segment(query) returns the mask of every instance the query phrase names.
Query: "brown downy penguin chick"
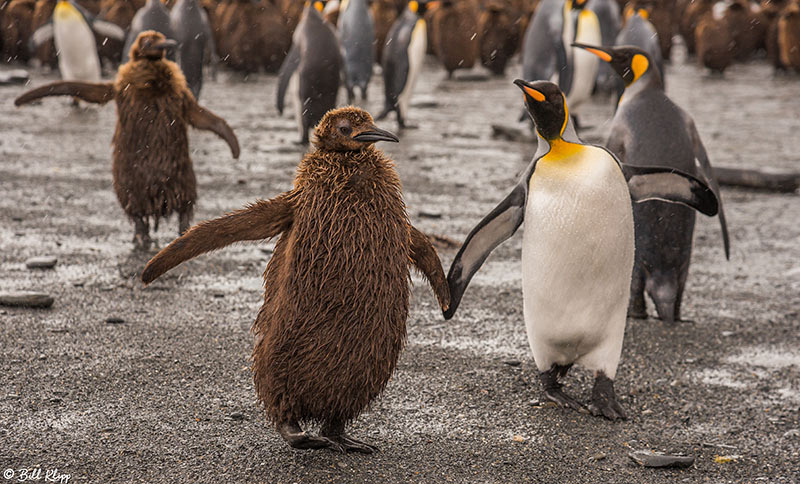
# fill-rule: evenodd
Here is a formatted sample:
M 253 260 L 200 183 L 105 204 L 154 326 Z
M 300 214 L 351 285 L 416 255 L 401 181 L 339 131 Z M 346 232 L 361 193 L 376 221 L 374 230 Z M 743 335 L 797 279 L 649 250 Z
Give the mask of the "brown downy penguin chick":
M 57 0 L 37 0 L 35 6 L 32 22 L 32 33 L 41 27 L 51 21 L 53 13 Z M 54 39 L 50 39 L 34 49 L 32 56 L 39 60 L 43 66 L 48 66 L 52 69 L 58 69 L 58 62 Z
M 115 24 L 127 31 L 130 26 L 137 11 L 145 5 L 141 0 L 102 0 L 100 4 L 101 10 L 99 17 L 107 21 Z M 108 59 L 117 65 L 122 59 L 122 55 L 125 41 L 111 38 L 100 38 L 98 42 L 98 54 L 102 58 Z M 100 35 L 95 34 L 97 38 Z
M 226 122 L 198 104 L 188 88 L 184 77 L 178 66 L 164 57 L 165 50 L 176 45 L 157 32 L 148 30 L 137 37 L 130 51 L 130 61 L 120 67 L 114 83 L 94 83 L 63 81 L 52 83 L 29 91 L 14 101 L 19 106 L 46 96 L 69 95 L 91 103 L 104 104 L 112 100 L 116 101 L 118 118 L 113 141 L 113 186 L 122 208 L 135 225 L 134 243 L 137 248 L 146 249 L 150 247 L 149 224 L 151 218 L 157 226 L 159 219 L 175 212 L 179 213 L 179 233 L 188 230 L 196 198 L 196 182 L 188 148 L 187 125 L 213 131 L 229 143 L 234 159 L 239 157 L 239 146 L 235 135 Z
M 452 78 L 453 72 L 458 69 L 469 69 L 473 67 L 478 56 L 478 26 L 477 22 L 478 12 L 473 0 L 441 0 L 439 8 L 433 13 L 432 27 L 434 51 L 447 72 L 448 78 Z
M 725 15 L 726 21 L 734 43 L 733 48 L 733 56 L 738 61 L 746 61 L 755 53 L 757 49 L 765 44 L 766 31 L 767 27 L 762 19 L 763 17 L 752 9 L 749 0 L 733 0 L 728 6 Z
M 709 69 L 713 72 L 721 74 L 733 61 L 734 41 L 725 18 L 725 3 L 717 2 L 713 7 L 711 11 L 706 13 L 701 17 L 695 30 L 695 41 L 697 58 L 700 65 Z
M 32 22 L 35 9 L 35 0 L 11 0 L 10 2 L 3 5 L 4 9 L 2 19 L 0 23 L 0 37 L 2 37 L 1 43 L 3 47 L 2 56 L 2 62 L 18 62 L 25 63 L 31 58 L 31 54 L 28 44 L 30 38 L 33 32 L 32 27 Z
M 785 0 L 762 0 L 760 5 L 761 9 L 761 14 L 763 21 L 767 26 L 765 42 L 765 46 L 767 57 L 771 65 L 776 69 L 782 69 L 784 68 L 780 60 L 778 41 L 778 21 L 779 15 L 788 2 Z
M 264 274 L 265 289 L 264 302 L 252 327 L 255 338 L 252 369 L 256 391 L 266 410 L 266 416 L 290 446 L 303 449 L 327 448 L 371 453 L 376 448 L 348 437 L 343 430 L 383 391 L 394 370 L 405 341 L 409 298 L 409 268 L 414 265 L 430 282 L 442 308 L 449 307 L 449 292 L 438 257 L 427 237 L 409 223 L 402 195 L 402 187 L 392 161 L 372 145 L 378 141 L 397 141 L 397 136 L 375 127 L 371 116 L 360 108 L 348 107 L 329 111 L 316 128 L 316 150 L 306 155 L 300 163 L 292 189 L 268 201 L 261 200 L 237 212 L 197 225 L 160 252 L 146 265 L 141 278 L 147 284 L 178 264 L 199 255 L 240 241 L 268 239 L 280 235 Z M 299 424 L 306 422 L 322 423 L 319 437 L 304 432 Z
M 372 4 L 370 8 L 373 17 L 375 30 L 376 63 L 381 64 L 383 49 L 386 42 L 386 38 L 392 26 L 399 15 L 398 9 L 392 0 L 373 0 Z
M 696 53 L 695 32 L 700 20 L 706 13 L 710 12 L 712 7 L 716 0 L 692 0 L 688 4 L 683 12 L 679 26 L 679 31 L 687 48 L 688 54 L 693 55 Z
M 781 13 L 777 21 L 778 44 L 781 64 L 785 67 L 800 71 L 800 3 L 795 0 L 786 7 Z
M 277 72 L 286 56 L 291 44 L 291 33 L 286 25 L 279 8 L 270 0 L 266 0 L 256 3 L 251 0 L 233 0 L 223 11 L 220 20 L 220 29 L 221 33 L 218 48 L 222 61 L 232 69 L 247 73 L 257 72 L 263 69 L 269 72 Z
M 509 2 L 501 0 L 489 0 L 480 16 L 478 21 L 479 29 L 479 50 L 482 64 L 494 74 L 499 76 L 503 76 L 507 63 L 516 51 L 520 41 L 520 30 L 516 22 L 517 18 Z

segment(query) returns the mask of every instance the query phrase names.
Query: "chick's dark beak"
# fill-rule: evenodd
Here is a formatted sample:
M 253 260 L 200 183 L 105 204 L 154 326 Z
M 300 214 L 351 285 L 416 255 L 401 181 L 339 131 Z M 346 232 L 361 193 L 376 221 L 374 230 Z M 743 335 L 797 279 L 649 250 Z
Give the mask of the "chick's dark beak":
M 353 136 L 354 140 L 365 143 L 372 143 L 380 141 L 399 142 L 399 138 L 395 134 L 372 125 L 365 130 Z
M 158 50 L 167 50 L 174 49 L 177 45 L 177 41 L 170 39 L 166 39 L 162 41 L 152 45 L 151 48 Z

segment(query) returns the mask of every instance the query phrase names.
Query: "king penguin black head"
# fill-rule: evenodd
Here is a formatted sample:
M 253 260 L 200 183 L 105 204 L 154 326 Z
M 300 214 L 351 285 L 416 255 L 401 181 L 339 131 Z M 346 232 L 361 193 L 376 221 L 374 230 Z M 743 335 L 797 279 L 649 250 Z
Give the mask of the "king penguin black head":
M 425 14 L 427 7 L 428 0 L 410 0 L 408 3 L 408 8 L 413 12 L 421 16 Z
M 651 67 L 651 62 L 646 52 L 638 48 L 630 46 L 612 47 L 600 47 L 577 43 L 573 43 L 572 45 L 590 52 L 611 65 L 615 72 L 622 77 L 626 87 L 630 86 L 645 74 Z
M 527 110 L 533 119 L 539 134 L 548 141 L 560 138 L 566 129 L 568 118 L 568 111 L 565 96 L 555 83 L 547 81 L 538 81 L 530 83 L 517 78 L 514 82 L 523 92 Z

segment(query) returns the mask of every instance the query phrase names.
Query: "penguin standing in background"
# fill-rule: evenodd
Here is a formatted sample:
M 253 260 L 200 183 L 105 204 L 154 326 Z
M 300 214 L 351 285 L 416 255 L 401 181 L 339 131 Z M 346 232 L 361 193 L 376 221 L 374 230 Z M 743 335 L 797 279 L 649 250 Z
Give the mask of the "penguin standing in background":
M 354 88 L 359 87 L 362 101 L 367 100 L 367 88 L 372 75 L 372 70 L 375 59 L 375 27 L 367 0 L 345 0 L 340 8 L 339 23 L 339 33 L 342 45 L 346 77 L 346 84 L 348 96 L 348 102 L 352 104 L 355 97 Z
M 560 89 L 567 95 L 567 103 L 570 107 L 572 116 L 577 120 L 578 111 L 581 105 L 589 100 L 594 89 L 600 60 L 587 52 L 572 47 L 572 43 L 576 42 L 596 45 L 602 43 L 602 33 L 598 17 L 594 12 L 586 8 L 587 0 L 567 0 L 564 6 L 564 20 L 562 34 L 562 39 L 567 58 L 566 64 L 559 73 L 558 82 Z
M 482 65 L 489 69 L 495 75 L 500 76 L 504 74 L 506 66 L 517 50 L 520 40 L 520 29 L 516 19 L 517 14 L 508 3 L 501 0 L 489 0 L 478 19 L 478 30 L 479 36 L 478 43 Z
M 122 41 L 125 37 L 124 31 L 117 25 L 97 19 L 82 7 L 70 0 L 61 0 L 56 4 L 52 17 L 52 21 L 37 29 L 33 34 L 32 41 L 36 48 L 53 38 L 57 54 L 59 70 L 63 80 L 95 82 L 99 81 L 101 76 L 101 69 L 95 36 L 95 32 L 103 36 Z
M 717 1 L 710 10 L 701 16 L 694 33 L 697 58 L 700 65 L 709 69 L 714 73 L 722 74 L 734 61 L 733 55 L 735 43 L 726 18 L 727 3 L 723 1 Z
M 166 38 L 171 39 L 175 38 L 171 26 L 170 15 L 169 11 L 163 3 L 159 0 L 147 0 L 145 6 L 139 9 L 132 20 L 125 45 L 123 49 L 123 63 L 128 61 L 130 50 L 139 33 L 150 30 L 162 33 Z M 166 54 L 168 60 L 175 61 L 175 52 L 169 49 Z
M 63 81 L 48 84 L 26 92 L 15 100 L 15 105 L 20 106 L 47 96 L 70 95 L 92 103 L 104 104 L 113 100 L 117 107 L 117 122 L 112 144 L 113 161 L 112 168 L 114 190 L 124 211 L 135 227 L 133 242 L 136 249 L 148 250 L 152 242 L 149 233 L 151 220 L 158 227 L 159 220 L 177 212 L 179 233 L 185 232 L 189 227 L 197 197 L 196 181 L 188 146 L 188 126 L 215 132 L 228 143 L 234 158 L 239 158 L 239 146 L 237 138 L 225 121 L 198 104 L 188 88 L 180 68 L 174 63 L 165 59 L 165 51 L 173 47 L 175 42 L 154 31 L 147 31 L 139 34 L 131 49 L 130 61 L 120 66 L 115 81 L 106 83 Z
M 784 8 L 777 20 L 777 40 L 780 62 L 783 67 L 793 69 L 800 72 L 800 3 L 794 1 Z
M 176 60 L 186 78 L 189 87 L 196 99 L 198 99 L 203 83 L 203 69 L 204 61 L 215 56 L 213 37 L 211 33 L 211 27 L 206 13 L 197 0 L 178 0 L 170 13 L 170 26 L 177 44 L 177 51 Z
M 568 111 L 566 97 L 555 84 L 547 81 L 528 82 L 516 79 L 515 84 L 523 90 L 527 110 L 535 122 L 538 144 L 537 153 L 510 194 L 471 231 L 455 258 L 449 271 L 450 307 L 444 314 L 446 320 L 452 317 L 470 280 L 494 248 L 514 234 L 525 220 L 522 251 L 523 310 L 529 342 L 547 398 L 565 407 L 580 409 L 582 405 L 562 391 L 560 380 L 575 362 L 593 371 L 595 380 L 589 411 L 613 420 L 627 418 L 616 396 L 613 383 L 621 353 L 634 257 L 634 229 L 631 202 L 658 199 L 685 204 L 710 215 L 717 213 L 717 201 L 713 191 L 699 180 L 672 168 L 638 167 L 620 164 L 613 154 L 601 147 L 583 144 L 578 138 Z
M 542 0 L 535 12 L 524 34 L 522 52 L 522 78 L 531 81 L 552 79 L 566 63 L 566 52 L 562 39 L 562 32 L 564 21 L 562 0 Z M 523 110 L 522 121 L 528 117 L 527 113 Z
M 308 144 L 309 140 L 308 130 L 314 127 L 330 109 L 335 108 L 340 82 L 342 63 L 338 37 L 332 26 L 321 17 L 325 2 L 317 0 L 312 3 L 308 2 L 293 37 L 292 46 L 278 73 L 277 109 L 282 115 L 284 107 L 284 100 L 287 90 L 293 91 L 293 97 L 301 144 Z
M 588 0 L 586 8 L 594 12 L 598 19 L 601 32 L 601 43 L 604 45 L 612 45 L 620 31 L 622 23 L 620 13 L 619 6 L 615 0 Z M 600 63 L 598 67 L 595 85 L 598 92 L 609 93 L 616 91 L 617 83 L 617 76 L 606 63 Z
M 645 8 L 632 8 L 626 10 L 626 18 L 625 23 L 614 43 L 616 46 L 632 46 L 637 47 L 645 51 L 658 69 L 658 74 L 661 76 L 662 84 L 665 84 L 665 74 L 662 54 L 657 31 L 653 25 L 649 21 L 649 11 Z M 624 88 L 624 84 L 614 71 L 615 78 L 618 82 L 620 96 Z M 611 68 L 609 63 L 602 63 Z
M 721 227 L 726 259 L 729 258 L 729 237 L 718 185 L 706 152 L 692 118 L 666 96 L 661 79 L 650 57 L 644 50 L 632 47 L 602 47 L 577 45 L 610 64 L 623 80 L 626 88 L 613 119 L 607 147 L 623 163 L 642 167 L 659 166 L 671 167 L 704 180 L 711 188 L 719 203 L 718 217 Z M 636 254 L 631 285 L 631 298 L 628 313 L 630 317 L 647 318 L 645 291 L 653 298 L 659 318 L 670 324 L 680 319 L 681 302 L 690 264 L 696 213 L 689 208 L 660 201 L 650 201 L 635 205 L 633 210 L 636 239 Z
M 434 52 L 447 73 L 447 78 L 452 79 L 454 71 L 458 69 L 471 69 L 479 55 L 478 42 L 478 9 L 473 0 L 440 0 L 439 5 L 431 19 L 431 30 L 433 34 L 429 40 L 434 48 Z
M 406 127 L 405 121 L 408 111 L 411 95 L 414 89 L 418 75 L 421 71 L 427 48 L 427 28 L 424 16 L 427 2 L 423 0 L 412 0 L 408 2 L 408 7 L 394 23 L 387 36 L 384 48 L 382 61 L 385 92 L 385 104 L 382 112 L 376 119 L 383 119 L 394 110 L 396 114 L 398 124 L 400 128 Z

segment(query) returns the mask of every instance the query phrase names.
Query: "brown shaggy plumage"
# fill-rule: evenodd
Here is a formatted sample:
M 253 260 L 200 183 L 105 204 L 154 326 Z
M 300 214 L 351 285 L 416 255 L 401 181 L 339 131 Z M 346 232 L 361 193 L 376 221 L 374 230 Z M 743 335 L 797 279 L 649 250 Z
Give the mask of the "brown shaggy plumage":
M 220 15 L 218 20 L 219 36 L 218 50 L 224 63 L 232 69 L 249 73 L 263 70 L 274 73 L 278 71 L 291 46 L 292 32 L 286 25 L 286 21 L 279 8 L 269 0 L 263 0 L 259 3 L 254 3 L 250 0 L 233 0 L 226 5 L 220 4 L 218 11 Z
M 184 260 L 238 241 L 266 239 L 281 234 L 264 274 L 265 298 L 254 324 L 253 374 L 257 395 L 265 407 L 267 418 L 278 426 L 303 422 L 322 422 L 325 428 L 340 428 L 360 414 L 383 391 L 394 370 L 405 341 L 409 296 L 409 267 L 414 264 L 431 283 L 443 309 L 449 306 L 449 292 L 438 256 L 427 238 L 409 223 L 400 182 L 392 161 L 371 144 L 352 139 L 360 133 L 374 127 L 371 116 L 361 109 L 349 107 L 328 112 L 316 129 L 316 150 L 306 155 L 300 164 L 291 190 L 268 201 L 259 201 L 243 210 L 197 225 L 156 255 L 143 270 L 142 278 L 147 284 Z
M 473 0 L 443 0 L 439 8 L 433 13 L 431 25 L 432 41 L 435 53 L 450 77 L 456 69 L 469 69 L 473 67 L 478 56 L 478 12 L 477 7 Z
M 163 57 L 165 38 L 159 32 L 147 31 L 138 36 L 131 49 L 130 61 L 120 67 L 114 83 L 56 82 L 25 93 L 15 101 L 18 106 L 49 95 L 72 95 L 89 102 L 104 104 L 113 99 L 117 103 L 118 118 L 113 141 L 113 186 L 123 210 L 136 225 L 135 242 L 145 248 L 149 245 L 149 220 L 156 221 L 177 211 L 181 216 L 181 232 L 187 229 L 196 197 L 196 182 L 188 149 L 187 125 L 212 130 L 228 142 L 235 159 L 239 153 L 238 141 L 226 122 L 199 106 L 187 86 L 186 81 L 179 67 Z
M 730 66 L 733 61 L 733 57 L 734 41 L 724 17 L 721 19 L 714 19 L 712 12 L 708 12 L 701 17 L 695 30 L 695 41 L 697 58 L 700 65 L 708 68 L 713 72 L 723 73 L 726 68 Z
M 31 53 L 28 47 L 28 42 L 33 32 L 32 23 L 35 6 L 35 0 L 12 0 L 2 6 L 3 10 L 0 20 L 0 38 L 2 38 L 2 62 L 26 62 L 31 58 Z
M 507 63 L 515 53 L 520 42 L 520 31 L 517 22 L 517 15 L 509 2 L 501 0 L 490 0 L 486 5 L 485 9 L 480 15 L 478 23 L 479 38 L 478 42 L 482 64 L 496 75 L 503 75 Z
M 779 49 L 779 56 L 781 64 L 785 67 L 800 71 L 800 2 L 795 0 L 788 5 L 781 13 L 777 22 L 777 41 Z

